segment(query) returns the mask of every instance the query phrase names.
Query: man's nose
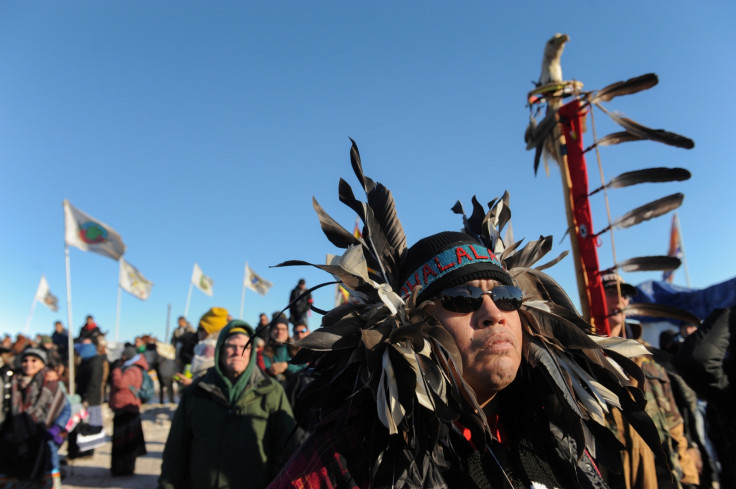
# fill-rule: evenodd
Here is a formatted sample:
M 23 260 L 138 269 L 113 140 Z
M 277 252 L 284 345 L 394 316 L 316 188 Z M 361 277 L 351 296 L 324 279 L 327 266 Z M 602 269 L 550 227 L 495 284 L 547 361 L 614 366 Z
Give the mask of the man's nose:
M 484 294 L 482 298 L 482 304 L 478 311 L 475 314 L 477 323 L 479 328 L 489 327 L 497 324 L 501 324 L 505 323 L 505 317 L 502 312 L 488 294 Z

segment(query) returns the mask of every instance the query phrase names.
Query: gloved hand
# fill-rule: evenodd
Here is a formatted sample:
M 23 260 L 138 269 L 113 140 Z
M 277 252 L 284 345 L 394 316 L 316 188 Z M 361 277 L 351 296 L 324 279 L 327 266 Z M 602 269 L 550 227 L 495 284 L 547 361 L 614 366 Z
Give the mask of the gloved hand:
M 47 431 L 46 435 L 48 440 L 53 440 L 56 445 L 59 446 L 63 443 L 63 436 L 65 432 L 62 428 L 57 425 L 52 425 Z

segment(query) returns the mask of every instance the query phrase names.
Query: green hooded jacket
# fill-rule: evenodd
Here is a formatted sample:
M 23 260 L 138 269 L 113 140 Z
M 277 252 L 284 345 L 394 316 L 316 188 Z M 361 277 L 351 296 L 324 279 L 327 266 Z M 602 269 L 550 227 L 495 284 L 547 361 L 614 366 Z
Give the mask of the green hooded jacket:
M 220 372 L 219 363 L 182 392 L 179 405 L 174 415 L 163 455 L 163 460 L 158 487 L 163 489 L 176 488 L 234 488 L 257 489 L 265 488 L 296 448 L 296 443 L 292 434 L 295 424 L 289 403 L 281 385 L 264 374 L 256 365 L 256 350 L 252 347 L 249 367 L 233 384 Z M 231 329 L 240 327 L 252 332 L 251 327 L 241 321 L 232 321 L 219 333 L 214 356 L 219 360 L 221 348 Z M 235 393 L 235 400 L 230 401 L 231 393 Z

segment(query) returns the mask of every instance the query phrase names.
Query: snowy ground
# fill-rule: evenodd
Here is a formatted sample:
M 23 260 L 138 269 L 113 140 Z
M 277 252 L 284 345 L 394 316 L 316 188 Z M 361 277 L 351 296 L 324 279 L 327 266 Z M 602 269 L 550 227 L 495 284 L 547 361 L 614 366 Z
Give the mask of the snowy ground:
M 72 460 L 68 461 L 68 465 L 62 467 L 66 474 L 62 481 L 62 487 L 72 489 L 107 488 L 155 489 L 160 471 L 162 454 L 170 426 L 170 419 L 176 407 L 171 404 L 163 405 L 149 402 L 142 407 L 142 423 L 148 454 L 138 458 L 136 464 L 135 475 L 124 477 L 112 477 L 109 470 L 110 464 L 111 447 L 110 436 L 112 432 L 112 413 L 105 405 L 104 412 L 105 429 L 108 435 L 106 444 L 96 449 L 92 457 Z M 66 444 L 60 449 L 60 455 L 66 456 Z

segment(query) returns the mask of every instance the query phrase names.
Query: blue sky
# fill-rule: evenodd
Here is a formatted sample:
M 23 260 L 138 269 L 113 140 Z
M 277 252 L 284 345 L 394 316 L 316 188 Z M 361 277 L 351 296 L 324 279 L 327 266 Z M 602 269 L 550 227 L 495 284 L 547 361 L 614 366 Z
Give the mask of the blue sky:
M 123 293 L 120 320 L 121 341 L 145 332 L 164 337 L 168 304 L 172 309 L 171 325 L 184 308 L 194 262 L 214 280 L 214 298 L 194 290 L 188 318 L 193 324 L 210 306 L 224 306 L 238 316 L 244 262 L 275 285 L 266 297 L 246 292 L 244 319 L 253 323 L 261 310 L 270 313 L 285 306 L 291 289 L 302 276 L 310 286 L 332 278 L 313 268 L 269 268 L 290 258 L 322 263 L 325 254 L 339 252 L 324 238 L 311 205 L 312 196 L 345 227 L 352 229 L 355 217 L 336 197 L 339 176 L 359 188 L 349 164 L 349 136 L 359 144 L 366 174 L 392 189 L 410 244 L 428 234 L 461 226 L 450 207 L 460 198 L 467 207 L 474 193 L 483 203 L 510 190 L 515 238 L 554 234 L 556 253 L 569 248 L 558 169 L 533 177 L 533 154 L 524 150 L 523 136 L 528 120 L 526 95 L 539 75 L 543 43 L 557 31 L 571 36 L 562 58 L 564 78 L 581 80 L 589 90 L 648 72 L 658 73 L 660 85 L 648 91 L 614 100 L 606 106 L 649 126 L 685 134 L 697 143 L 690 152 L 646 141 L 601 149 L 605 180 L 622 172 L 654 166 L 686 167 L 694 176 L 687 182 L 643 186 L 609 192 L 613 217 L 674 191 L 686 194 L 679 214 L 692 286 L 701 288 L 733 277 L 736 271 L 730 247 L 736 241 L 731 194 L 736 175 L 731 148 L 733 96 L 736 5 L 726 2 L 627 2 L 612 6 L 597 2 L 570 2 L 554 10 L 541 1 L 516 6 L 488 2 L 142 2 L 0 2 L 0 271 L 0 331 L 14 334 L 23 329 L 42 273 L 62 305 L 58 314 L 38 305 L 29 332 L 49 332 L 55 318 L 67 323 L 62 199 L 118 230 L 127 245 L 125 257 L 155 284 L 147 302 Z M 74 333 L 91 313 L 105 331 L 114 331 L 118 266 L 112 259 L 70 248 Z M 667 252 L 670 218 L 664 217 L 614 233 L 617 259 Z M 577 295 L 572 262 L 569 258 L 549 270 L 574 299 Z M 605 227 L 605 202 L 598 196 L 591 201 L 595 228 Z M 603 236 L 598 254 L 602 267 L 612 264 L 610 237 Z M 595 113 L 598 136 L 617 130 L 603 113 Z M 315 293 L 315 304 L 326 309 L 333 301 L 333 288 Z M 624 278 L 634 284 L 658 278 L 658 273 L 631 273 Z M 588 156 L 591 186 L 600 185 L 596 161 Z M 685 273 L 679 269 L 674 283 L 685 285 Z

